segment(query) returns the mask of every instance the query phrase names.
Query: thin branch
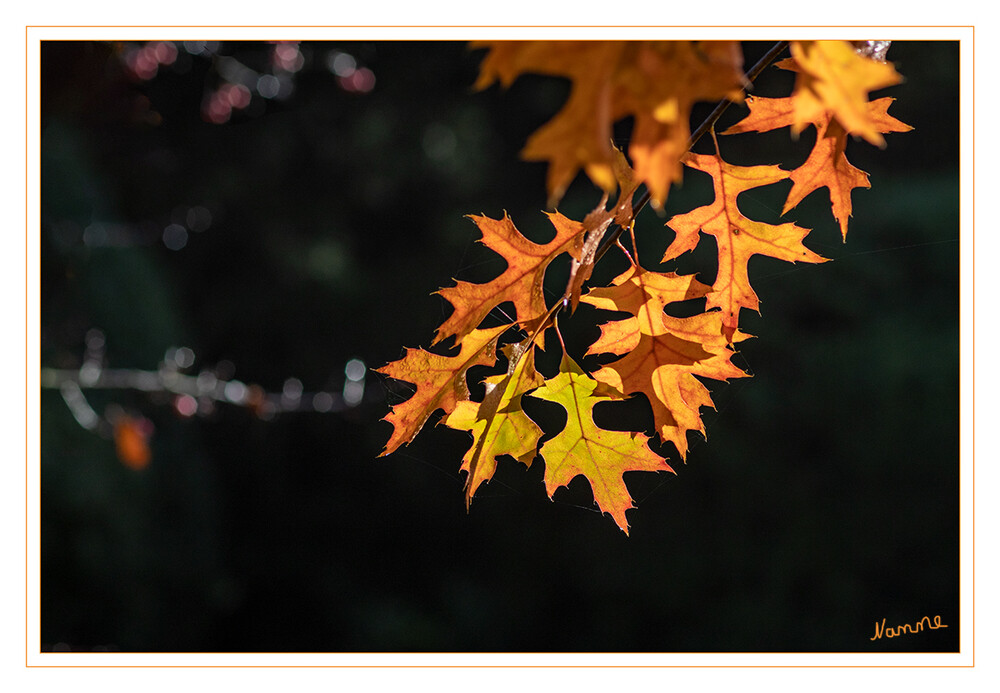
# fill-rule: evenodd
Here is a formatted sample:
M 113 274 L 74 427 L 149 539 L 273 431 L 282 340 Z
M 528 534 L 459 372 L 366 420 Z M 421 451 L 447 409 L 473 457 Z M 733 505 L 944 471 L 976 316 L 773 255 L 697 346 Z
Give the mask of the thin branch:
M 771 64 L 789 45 L 789 41 L 782 41 L 775 44 L 745 75 L 745 79 L 748 86 L 746 91 L 752 90 L 753 82 L 767 66 Z M 694 132 L 688 142 L 689 151 L 699 139 L 710 130 L 725 111 L 733 102 L 727 99 L 722 99 L 712 112 Z
M 746 90 L 750 90 L 754 81 L 766 67 L 772 63 L 789 45 L 789 41 L 778 41 L 744 76 L 745 83 L 749 85 Z M 707 118 L 692 134 L 688 142 L 687 151 L 691 149 L 704 134 L 710 131 L 719 118 L 733 102 L 728 99 L 723 99 L 716 106 Z M 611 247 L 616 244 L 626 227 L 616 224 L 611 233 L 606 236 L 601 246 L 595 254 L 594 264 L 596 264 Z M 550 310 L 545 320 L 538 330 L 544 330 L 552 323 L 559 312 L 568 302 L 566 296 L 554 306 L 555 310 Z M 641 210 L 647 205 L 651 198 L 651 194 L 648 187 L 638 201 L 634 204 L 631 217 L 633 221 Z
M 725 111 L 733 102 L 728 99 L 722 99 L 708 116 L 692 134 L 688 142 L 687 151 L 691 150 L 696 143 L 710 130 Z M 789 41 L 779 41 L 745 74 L 745 82 L 752 86 L 753 82 L 767 66 L 771 64 L 789 45 Z M 624 227 L 617 226 L 599 249 L 595 257 L 595 263 L 600 260 L 607 251 L 624 231 Z M 633 220 L 650 200 L 651 194 L 648 188 L 634 205 L 632 214 Z
M 82 366 L 78 369 L 62 369 L 43 367 L 40 374 L 40 384 L 43 389 L 57 389 L 79 425 L 86 429 L 96 431 L 102 419 L 87 400 L 84 390 L 126 390 L 173 395 L 173 409 L 182 416 L 210 413 L 217 403 L 246 407 L 261 419 L 268 420 L 279 414 L 294 412 L 338 413 L 359 406 L 374 393 L 365 387 L 366 366 L 359 359 L 351 359 L 345 367 L 342 391 L 305 392 L 301 382 L 295 378 L 286 379 L 280 392 L 269 392 L 255 384 L 246 384 L 237 379 L 225 377 L 210 369 L 203 369 L 197 375 L 181 372 L 194 361 L 193 352 L 186 348 L 168 350 L 166 357 L 157 370 L 124 369 L 104 368 L 102 364 L 104 339 L 98 330 L 92 330 L 88 335 L 88 349 Z

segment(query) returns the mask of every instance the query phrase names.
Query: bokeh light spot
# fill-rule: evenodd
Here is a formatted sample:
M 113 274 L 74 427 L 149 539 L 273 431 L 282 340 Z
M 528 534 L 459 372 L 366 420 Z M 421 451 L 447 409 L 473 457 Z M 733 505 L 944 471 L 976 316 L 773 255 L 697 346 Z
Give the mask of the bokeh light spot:
M 214 124 L 221 124 L 227 122 L 231 115 L 232 109 L 231 105 L 225 97 L 220 96 L 220 92 L 215 92 L 209 98 L 203 113 L 205 119 Z
M 349 406 L 355 406 L 362 401 L 364 394 L 365 387 L 363 381 L 347 381 L 344 386 L 343 393 L 344 402 Z
M 355 358 L 348 361 L 345 367 L 345 374 L 348 379 L 354 381 L 358 381 L 363 379 L 367 369 L 365 363 L 359 359 Z
M 356 60 L 349 54 L 338 51 L 332 51 L 327 55 L 326 62 L 327 68 L 333 73 L 340 77 L 348 77 L 356 71 Z
M 194 232 L 202 232 L 209 228 L 212 222 L 212 213 L 205 207 L 200 205 L 191 208 L 187 211 L 186 216 L 187 227 Z
M 196 381 L 196 384 L 199 394 L 213 393 L 218 383 L 218 379 L 215 374 L 210 371 L 203 371 L 198 374 Z
M 176 46 L 171 42 L 156 42 L 152 47 L 155 58 L 160 64 L 166 65 L 170 65 L 176 60 L 178 53 Z
M 287 378 L 283 385 L 281 398 L 282 406 L 289 408 L 297 407 L 301 399 L 303 391 L 303 384 L 298 378 Z
M 304 65 L 305 59 L 296 42 L 281 42 L 276 45 L 273 54 L 273 63 L 277 68 L 286 72 L 298 72 Z
M 195 357 L 193 350 L 187 347 L 180 347 L 174 352 L 173 359 L 176 364 L 179 368 L 184 369 L 191 367 L 193 365 Z
M 178 251 L 182 249 L 186 246 L 188 239 L 188 233 L 186 228 L 178 224 L 170 224 L 164 229 L 162 238 L 165 246 L 169 249 L 174 251 Z
M 224 390 L 224 395 L 227 400 L 236 404 L 242 404 L 245 402 L 247 395 L 247 387 L 240 381 L 233 380 L 226 384 Z
M 329 412 L 333 405 L 333 398 L 331 394 L 326 392 L 320 392 L 313 396 L 313 407 L 315 411 L 322 413 Z
M 227 84 L 220 90 L 231 106 L 235 109 L 241 109 L 245 108 L 249 105 L 251 98 L 251 92 L 247 87 L 241 84 Z
M 257 92 L 263 97 L 269 99 L 275 98 L 279 94 L 281 85 L 280 80 L 273 75 L 269 74 L 259 76 L 256 85 Z
M 338 83 L 345 91 L 357 93 L 366 93 L 371 91 L 375 85 L 375 75 L 370 69 L 362 67 L 354 71 L 348 76 L 338 78 Z
M 186 417 L 190 417 L 196 414 L 198 410 L 198 402 L 192 395 L 183 394 L 175 398 L 174 406 L 179 415 Z
M 88 351 L 99 351 L 105 347 L 105 335 L 100 329 L 92 328 L 85 334 L 85 343 Z

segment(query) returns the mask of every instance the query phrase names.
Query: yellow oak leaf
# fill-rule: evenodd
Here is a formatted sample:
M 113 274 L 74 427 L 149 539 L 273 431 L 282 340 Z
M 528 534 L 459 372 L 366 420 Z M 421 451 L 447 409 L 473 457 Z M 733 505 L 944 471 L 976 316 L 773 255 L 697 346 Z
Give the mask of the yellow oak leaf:
M 480 485 L 493 477 L 499 456 L 509 455 L 529 466 L 534 457 L 542 431 L 521 409 L 521 398 L 524 393 L 541 385 L 544 378 L 534 368 L 534 348 L 530 337 L 523 342 L 502 348 L 509 361 L 507 373 L 485 378 L 486 394 L 482 402 L 461 401 L 444 421 L 447 426 L 470 431 L 473 436 L 473 444 L 465 455 L 461 469 L 467 472 L 465 495 L 467 508 Z
M 567 410 L 567 421 L 562 431 L 541 445 L 540 453 L 545 461 L 544 479 L 548 495 L 552 497 L 557 488 L 568 485 L 576 476 L 583 475 L 590 484 L 595 502 L 601 511 L 610 514 L 620 528 L 628 534 L 626 511 L 634 506 L 622 475 L 630 471 L 674 471 L 671 467 L 648 447 L 648 437 L 641 433 L 614 431 L 599 428 L 593 420 L 593 407 L 600 402 L 611 401 L 616 397 L 601 393 L 602 385 L 584 373 L 576 363 L 564 354 L 559 373 L 529 395 L 559 404 Z
M 880 61 L 859 53 L 851 43 L 846 41 L 792 41 L 790 48 L 797 76 L 793 97 L 794 111 L 793 133 L 798 133 L 829 110 L 849 134 L 861 136 L 871 144 L 882 147 L 885 143 L 876 122 L 872 119 L 868 105 L 868 92 L 899 84 L 902 78 L 892 64 Z

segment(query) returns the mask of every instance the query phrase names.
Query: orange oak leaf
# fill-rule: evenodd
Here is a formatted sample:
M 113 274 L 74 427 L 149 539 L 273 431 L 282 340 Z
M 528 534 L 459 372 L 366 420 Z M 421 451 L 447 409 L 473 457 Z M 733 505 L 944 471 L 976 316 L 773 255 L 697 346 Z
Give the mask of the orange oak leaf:
M 649 189 L 653 206 L 660 209 L 666 199 L 671 184 L 682 180 L 681 158 L 690 146 L 690 113 L 695 102 L 727 99 L 733 102 L 742 102 L 744 89 L 747 85 L 742 69 L 743 57 L 738 41 L 661 41 L 640 43 L 635 49 L 636 55 L 624 63 L 617 80 L 622 86 L 617 93 L 624 115 L 634 115 L 635 122 L 629 149 L 637 176 Z
M 520 74 L 534 73 L 566 77 L 572 81 L 572 89 L 564 107 L 529 138 L 521 155 L 526 159 L 549 162 L 547 186 L 551 205 L 555 205 L 581 168 L 597 185 L 610 192 L 616 185 L 611 125 L 628 116 L 634 117 L 634 128 L 629 150 L 639 180 L 650 189 L 654 206 L 661 206 L 672 183 L 681 180 L 682 168 L 678 160 L 688 147 L 690 110 L 695 102 L 725 98 L 739 102 L 745 85 L 739 41 L 540 41 L 508 42 L 474 42 L 470 47 L 491 49 L 482 63 L 476 88 L 484 88 L 496 80 L 508 87 Z
M 806 162 L 789 173 L 793 186 L 786 200 L 782 214 L 786 214 L 814 190 L 823 187 L 828 188 L 834 217 L 838 221 L 845 241 L 852 210 L 851 193 L 854 188 L 870 188 L 868 174 L 851 165 L 846 158 L 847 133 L 830 111 L 823 111 L 812 122 L 817 131 L 817 139 Z M 748 98 L 746 102 L 750 109 L 748 116 L 722 133 L 723 135 L 747 132 L 764 132 L 794 124 L 794 105 L 792 97 L 776 98 Z M 886 97 L 868 102 L 869 118 L 880 133 L 905 132 L 913 128 L 887 114 L 887 110 L 894 99 Z
M 393 406 L 390 412 L 384 419 L 394 426 L 393 432 L 380 456 L 387 455 L 413 440 L 429 417 L 439 408 L 448 413 L 452 412 L 460 401 L 469 400 L 469 392 L 465 377 L 467 369 L 476 365 L 493 365 L 496 361 L 496 343 L 501 334 L 511 326 L 505 325 L 489 329 L 474 330 L 462 341 L 459 354 L 451 357 L 434 354 L 421 349 L 407 349 L 403 358 L 374 370 L 392 378 L 415 384 L 416 392 L 407 400 Z
M 643 331 L 647 334 L 658 334 L 662 327 L 660 318 L 665 306 L 672 303 L 703 297 L 711 291 L 711 287 L 699 281 L 692 275 L 678 275 L 672 272 L 652 272 L 633 264 L 630 268 L 614 279 L 611 286 L 592 288 L 581 298 L 582 302 L 603 310 L 628 312 L 634 316 L 618 322 L 628 322 L 628 332 L 637 334 Z M 623 354 L 633 349 L 638 337 L 614 344 L 614 349 L 602 352 Z M 652 306 L 650 301 L 655 301 L 659 306 Z
M 546 268 L 560 254 L 568 252 L 579 258 L 584 231 L 583 224 L 569 219 L 557 212 L 547 214 L 556 231 L 555 239 L 545 244 L 536 244 L 522 235 L 507 214 L 498 220 L 483 216 L 470 216 L 482 233 L 481 243 L 502 256 L 508 264 L 502 275 L 482 285 L 458 280 L 457 285 L 437 291 L 454 306 L 454 311 L 438 329 L 432 343 L 436 344 L 453 335 L 458 343 L 481 323 L 493 308 L 506 301 L 513 301 L 516 310 L 518 323 L 530 333 L 539 326 L 547 311 L 543 294 L 543 282 Z
M 779 65 L 795 70 L 798 74 L 792 98 L 794 106 L 793 133 L 799 133 L 829 110 L 848 133 L 862 137 L 873 145 L 884 146 L 885 142 L 868 107 L 868 92 L 899 84 L 902 78 L 892 64 L 874 59 L 863 54 L 848 41 L 792 41 L 790 48 L 793 62 L 783 61 Z
M 593 290 L 581 299 L 599 308 L 632 313 L 631 317 L 601 325 L 602 335 L 590 347 L 588 354 L 612 353 L 626 355 L 594 373 L 593 378 L 609 385 L 625 395 L 640 393 L 646 396 L 652 407 L 655 426 L 662 440 L 673 442 L 683 459 L 687 456 L 687 431 L 693 430 L 706 434 L 700 414 L 701 406 L 714 406 L 708 390 L 694 375 L 721 380 L 747 375 L 731 362 L 730 342 L 745 339 L 745 335 L 736 331 L 730 341 L 723 335 L 722 313 L 714 311 L 686 318 L 675 318 L 664 313 L 664 307 L 670 303 L 706 295 L 710 288 L 689 276 L 656 273 L 634 266 L 614 280 L 613 286 Z
M 620 41 L 486 41 L 469 44 L 472 49 L 486 47 L 490 49 L 483 61 L 475 87 L 483 89 L 497 79 L 506 88 L 521 74 L 532 73 L 569 78 L 574 83 L 568 100 L 559 113 L 530 136 L 522 153 L 523 159 L 548 162 L 547 183 L 550 206 L 555 206 L 579 170 L 583 168 L 595 183 L 610 192 L 616 183 L 613 171 L 612 123 L 619 118 L 614 109 L 616 104 L 611 83 L 616 65 L 620 62 L 627 43 Z
M 562 75 L 571 78 L 573 86 L 566 104 L 554 117 L 529 136 L 522 151 L 524 160 L 548 162 L 547 181 L 548 200 L 550 207 L 556 205 L 580 169 L 584 170 L 594 183 L 606 191 L 614 190 L 615 181 L 611 163 L 613 159 L 612 126 L 619 117 L 612 81 L 615 67 L 625 47 L 619 42 L 577 42 L 576 58 Z
M 473 436 L 473 444 L 465 455 L 461 469 L 468 473 L 465 485 L 466 508 L 470 505 L 472 498 L 481 484 L 491 479 L 496 469 L 498 457 L 509 455 L 529 466 L 534 457 L 542 431 L 521 409 L 521 395 L 543 384 L 543 377 L 535 371 L 533 342 L 529 337 L 524 342 L 502 348 L 509 361 L 507 373 L 485 378 L 486 394 L 482 402 L 461 401 L 444 421 L 447 426 L 470 431 Z
M 648 437 L 641 433 L 605 430 L 596 426 L 593 417 L 593 408 L 597 403 L 614 400 L 616 396 L 606 393 L 604 386 L 584 373 L 576 363 L 564 354 L 559 373 L 533 392 L 530 396 L 559 404 L 567 410 L 567 421 L 562 431 L 541 446 L 540 453 L 546 462 L 544 479 L 548 495 L 552 497 L 557 488 L 568 485 L 576 476 L 583 475 L 590 484 L 595 502 L 601 511 L 610 514 L 621 529 L 628 534 L 626 511 L 634 506 L 623 479 L 623 473 L 631 471 L 674 471 L 671 467 L 648 447 Z
M 752 255 L 759 254 L 793 262 L 800 261 L 818 263 L 827 260 L 802 245 L 802 240 L 810 231 L 790 223 L 774 225 L 752 220 L 744 216 L 737 206 L 737 195 L 747 190 L 781 181 L 790 175 L 775 165 L 743 167 L 729 164 L 718 155 L 703 155 L 690 153 L 683 158 L 685 165 L 711 174 L 714 184 L 715 201 L 685 214 L 674 216 L 667 224 L 677 235 L 664 254 L 663 261 L 675 258 L 697 246 L 700 231 L 715 237 L 718 248 L 718 271 L 712 290 L 706 297 L 706 309 L 721 308 L 724 333 L 731 339 L 736 332 L 740 308 L 759 309 L 759 299 L 749 284 L 748 263 Z

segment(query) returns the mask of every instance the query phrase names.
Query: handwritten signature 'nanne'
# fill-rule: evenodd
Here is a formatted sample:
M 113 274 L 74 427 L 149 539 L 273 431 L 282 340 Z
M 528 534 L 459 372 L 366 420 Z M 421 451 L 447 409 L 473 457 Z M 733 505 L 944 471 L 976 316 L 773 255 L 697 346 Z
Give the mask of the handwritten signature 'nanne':
M 884 637 L 891 638 L 900 636 L 908 633 L 913 634 L 918 633 L 923 631 L 926 623 L 927 628 L 931 630 L 949 627 L 945 624 L 941 623 L 941 619 L 940 615 L 935 615 L 932 620 L 930 616 L 925 616 L 913 625 L 904 623 L 893 627 L 885 627 L 886 618 L 882 619 L 881 623 L 875 621 L 875 635 L 869 639 L 873 641 Z

